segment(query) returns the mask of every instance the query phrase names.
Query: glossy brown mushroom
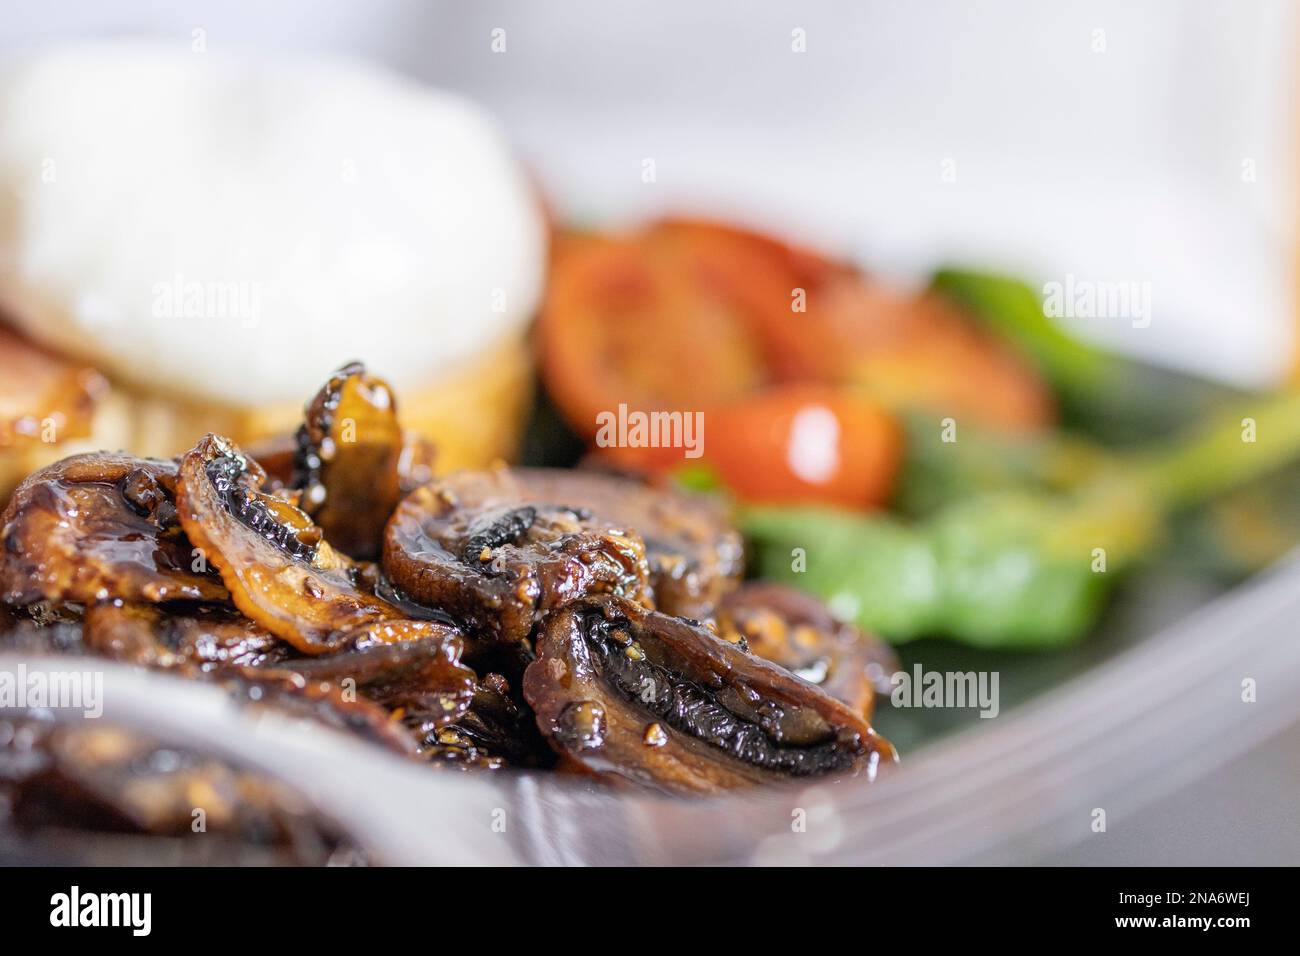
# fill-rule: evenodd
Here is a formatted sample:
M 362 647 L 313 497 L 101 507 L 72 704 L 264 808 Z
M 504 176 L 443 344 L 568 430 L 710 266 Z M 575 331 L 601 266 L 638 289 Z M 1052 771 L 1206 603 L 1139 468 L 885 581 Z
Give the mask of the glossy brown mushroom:
M 369 640 L 365 631 L 356 646 L 330 655 L 281 660 L 243 671 L 245 676 L 264 676 L 268 673 L 281 674 L 308 685 L 314 682 L 350 687 L 387 708 L 394 717 L 417 729 L 430 730 L 450 724 L 464 715 L 474 698 L 476 677 L 473 671 L 461 664 L 462 642 L 459 632 L 445 625 L 422 621 L 421 632 L 398 642 Z
M 893 748 L 857 713 L 814 686 L 714 635 L 707 627 L 644 609 L 622 599 L 606 598 L 575 602 L 548 617 L 536 640 L 537 657 L 524 676 L 524 695 L 536 712 L 539 729 L 562 755 L 594 774 L 682 792 L 711 792 L 812 776 L 861 774 L 872 779 L 881 763 L 894 760 Z
M 523 641 L 543 614 L 584 595 L 600 593 L 623 595 L 648 604 L 653 600 L 644 543 L 634 530 L 586 511 L 576 503 L 540 501 L 531 497 L 526 486 L 508 469 L 499 468 L 481 472 L 461 472 L 413 492 L 400 503 L 386 529 L 383 568 L 388 578 L 411 599 L 445 611 L 464 624 L 468 633 L 507 642 Z
M 322 538 L 321 529 L 297 508 L 260 490 L 264 476 L 259 466 L 227 440 L 210 434 L 182 459 L 177 484 L 177 509 L 181 522 L 192 542 L 219 571 L 235 605 L 249 618 L 303 652 L 318 655 L 356 642 L 359 630 L 365 630 L 372 640 L 405 640 L 430 632 L 430 623 L 406 620 L 396 608 L 372 594 L 357 582 L 362 568 L 337 552 Z
M 155 605 L 111 601 L 89 606 L 84 615 L 84 646 L 89 652 L 108 658 L 146 667 L 204 673 L 236 668 L 269 665 L 297 655 L 290 646 L 228 606 L 207 606 L 166 610 Z
M 656 610 L 700 620 L 709 617 L 722 596 L 737 586 L 745 568 L 742 536 L 728 523 L 723 507 L 706 497 L 653 486 L 635 479 L 595 471 L 525 468 L 511 471 L 528 501 L 561 502 L 578 505 L 600 518 L 633 529 L 644 540 Z
M 536 768 L 552 767 L 558 758 L 539 732 L 533 714 L 503 675 L 490 671 L 476 684 L 472 704 L 457 721 L 424 736 L 426 758 L 435 765 L 467 768 L 498 769 L 506 766 Z
M 367 373 L 362 364 L 353 362 L 337 370 L 307 406 L 304 423 L 298 431 L 293 483 L 301 492 L 301 508 L 315 520 L 332 546 L 354 558 L 369 559 L 379 556 L 384 526 L 401 496 L 401 476 L 406 442 L 397 418 L 396 399 L 386 382 Z
M 718 634 L 728 641 L 745 643 L 750 652 L 773 662 L 821 688 L 868 719 L 877 693 L 887 694 L 891 687 L 890 678 L 899 665 L 889 645 L 834 617 L 818 598 L 785 585 L 766 582 L 751 582 L 725 596 L 717 609 Z
M 222 600 L 227 592 L 218 578 L 196 567 L 196 555 L 178 523 L 173 499 L 176 469 L 171 463 L 103 453 L 73 456 L 32 474 L 16 489 L 0 520 L 0 599 L 19 606 L 41 601 L 55 603 L 88 603 L 113 598 L 131 601 Z

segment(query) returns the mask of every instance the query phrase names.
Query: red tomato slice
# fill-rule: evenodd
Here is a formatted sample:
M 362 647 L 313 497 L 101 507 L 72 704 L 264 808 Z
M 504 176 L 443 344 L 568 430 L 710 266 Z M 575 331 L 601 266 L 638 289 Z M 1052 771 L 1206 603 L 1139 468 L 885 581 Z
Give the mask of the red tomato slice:
M 692 413 L 748 395 L 770 378 L 757 344 L 734 306 L 722 296 L 702 290 L 672 254 L 641 239 L 581 236 L 564 238 L 555 250 L 547 295 L 537 327 L 541 370 L 548 392 L 573 429 L 590 440 L 596 437 L 601 417 L 618 412 L 620 405 L 641 414 L 659 411 Z
M 706 412 L 702 459 L 733 493 L 750 503 L 827 504 L 858 508 L 878 507 L 888 500 L 902 461 L 902 436 L 895 418 L 868 395 L 852 388 L 809 384 L 796 384 L 769 389 L 744 400 Z

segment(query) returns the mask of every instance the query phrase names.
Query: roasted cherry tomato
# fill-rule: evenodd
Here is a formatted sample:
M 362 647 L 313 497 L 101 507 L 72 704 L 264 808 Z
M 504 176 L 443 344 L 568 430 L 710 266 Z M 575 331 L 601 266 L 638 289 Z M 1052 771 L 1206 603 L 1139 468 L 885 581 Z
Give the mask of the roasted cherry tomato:
M 706 413 L 702 458 L 731 492 L 752 503 L 818 503 L 863 508 L 881 506 L 888 498 L 901 462 L 902 444 L 899 426 L 892 415 L 867 394 L 853 388 L 808 384 L 777 387 Z
M 572 427 L 589 440 L 597 439 L 603 418 L 629 412 L 644 414 L 656 411 L 692 413 L 747 395 L 765 383 L 769 375 L 758 346 L 738 308 L 725 297 L 702 288 L 674 256 L 642 238 L 569 237 L 561 241 L 555 252 L 547 297 L 539 321 L 538 335 L 542 372 L 549 394 Z
M 656 246 L 669 251 L 697 285 L 733 304 L 736 313 L 747 323 L 775 381 L 839 383 L 863 386 L 890 407 L 923 409 L 1000 428 L 1023 430 L 1049 425 L 1054 416 L 1054 401 L 1045 379 L 1007 344 L 944 297 L 896 290 L 846 265 L 744 229 L 695 220 L 668 220 L 652 226 L 647 233 Z
M 702 220 L 670 219 L 655 223 L 647 232 L 653 244 L 670 253 L 697 286 L 732 303 L 761 352 L 775 381 L 836 381 L 836 368 L 809 359 L 835 354 L 835 329 L 821 319 L 827 290 L 840 281 L 864 281 L 852 267 L 746 229 Z

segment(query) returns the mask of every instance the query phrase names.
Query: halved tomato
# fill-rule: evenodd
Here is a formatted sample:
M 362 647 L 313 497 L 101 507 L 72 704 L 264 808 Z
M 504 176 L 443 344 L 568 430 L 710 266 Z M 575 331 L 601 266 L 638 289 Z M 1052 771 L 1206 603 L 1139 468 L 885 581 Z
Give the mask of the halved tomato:
M 898 292 L 843 263 L 748 230 L 705 221 L 670 218 L 627 236 L 571 235 L 560 237 L 553 254 L 550 285 L 538 328 L 542 375 L 550 396 L 574 430 L 597 447 L 597 454 L 615 466 L 660 473 L 683 463 L 683 448 L 605 439 L 602 423 L 655 412 L 706 413 L 712 421 L 739 415 L 737 427 L 757 433 L 790 426 L 786 420 L 759 422 L 756 416 L 785 409 L 792 396 L 819 394 L 833 399 L 830 416 L 800 418 L 799 437 L 843 412 L 847 435 L 860 428 L 874 437 L 861 447 L 874 452 L 891 448 L 885 409 L 923 409 L 963 421 L 1019 430 L 1039 428 L 1054 418 L 1054 400 L 1044 379 L 1010 347 L 944 297 Z M 846 483 L 805 481 L 798 466 L 760 476 L 736 466 L 729 477 L 738 490 L 770 495 L 766 480 L 775 481 L 778 493 L 870 503 L 881 499 L 881 484 L 856 480 L 879 469 L 845 451 Z M 769 391 L 775 385 L 831 386 L 825 392 Z M 719 430 L 710 425 L 710 440 L 718 441 Z
M 666 220 L 647 231 L 653 242 L 671 250 L 699 284 L 735 303 L 763 352 L 775 380 L 783 382 L 823 382 L 861 385 L 893 408 L 921 408 L 986 425 L 1020 430 L 1041 427 L 1054 418 L 1054 401 L 1045 379 L 1011 347 L 944 297 L 896 290 L 849 266 L 744 229 L 697 220 Z
M 673 411 L 690 414 L 748 395 L 766 383 L 770 376 L 759 348 L 735 304 L 697 284 L 671 253 L 641 238 L 578 236 L 561 239 L 554 255 L 549 288 L 537 329 L 542 373 L 549 394 L 572 427 L 590 441 L 595 438 L 605 417 L 619 414 L 620 404 L 629 412 Z
M 859 273 L 846 263 L 839 262 L 747 229 L 702 220 L 670 219 L 656 223 L 646 231 L 651 243 L 670 252 L 697 285 L 733 303 L 763 355 L 776 381 L 835 381 L 833 328 L 820 318 L 827 288 L 837 281 L 862 281 Z
M 863 391 L 849 387 L 812 384 L 795 384 L 772 388 L 706 413 L 702 460 L 740 499 L 753 503 L 829 504 L 857 508 L 879 507 L 888 500 L 901 465 L 903 445 L 899 426 L 891 413 Z

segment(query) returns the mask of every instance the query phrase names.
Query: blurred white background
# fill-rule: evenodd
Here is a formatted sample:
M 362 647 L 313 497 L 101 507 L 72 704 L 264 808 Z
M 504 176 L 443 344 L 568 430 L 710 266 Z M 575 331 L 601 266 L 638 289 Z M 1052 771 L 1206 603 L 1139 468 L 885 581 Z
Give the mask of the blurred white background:
M 922 3 L 749 0 L 744 2 L 357 0 L 221 3 L 78 0 L 57 5 L 8 5 L 0 22 L 0 49 L 7 53 L 79 36 L 156 35 L 189 45 L 193 30 L 204 30 L 207 48 L 328 50 L 362 56 L 478 98 L 496 112 L 562 217 L 605 222 L 664 209 L 733 214 L 850 253 L 870 268 L 905 280 L 919 278 L 940 262 L 957 261 L 1019 272 L 1036 282 L 1078 280 L 1150 283 L 1152 322 L 1146 329 L 1120 319 L 1076 320 L 1083 333 L 1155 360 L 1243 382 L 1269 382 L 1289 367 L 1293 357 L 1294 157 L 1296 7 L 1286 0 L 1046 3 L 1029 0 L 932 0 Z M 644 159 L 655 161 L 657 182 L 642 182 Z M 505 51 L 493 52 L 493 30 L 504 30 Z

